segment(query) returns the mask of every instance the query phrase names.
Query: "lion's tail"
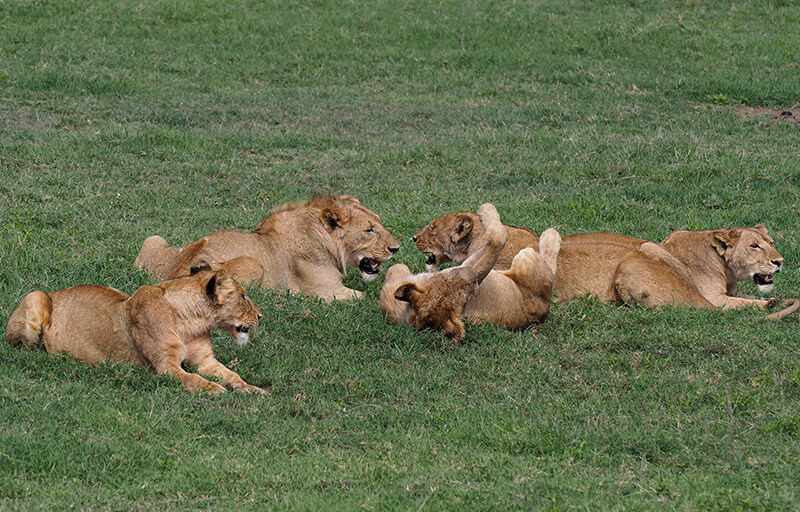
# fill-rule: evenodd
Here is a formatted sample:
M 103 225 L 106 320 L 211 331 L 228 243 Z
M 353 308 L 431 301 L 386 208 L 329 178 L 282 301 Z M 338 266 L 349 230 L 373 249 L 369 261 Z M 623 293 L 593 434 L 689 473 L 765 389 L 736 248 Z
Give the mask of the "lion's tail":
M 30 293 L 24 297 L 19 306 L 12 314 L 8 322 L 5 336 L 6 342 L 15 347 L 25 346 L 31 349 L 43 348 L 42 337 L 44 332 L 50 325 L 52 306 L 51 298 L 46 293 L 37 290 Z

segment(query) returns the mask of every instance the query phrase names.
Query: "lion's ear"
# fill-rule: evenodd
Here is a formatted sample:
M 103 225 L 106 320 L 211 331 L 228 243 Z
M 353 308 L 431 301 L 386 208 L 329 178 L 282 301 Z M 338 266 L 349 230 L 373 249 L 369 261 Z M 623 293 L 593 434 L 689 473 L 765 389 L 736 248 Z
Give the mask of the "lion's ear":
M 206 291 L 206 295 L 214 302 L 216 302 L 217 280 L 217 273 L 213 273 L 205 287 Z
M 765 225 L 758 223 L 755 227 L 756 230 L 760 232 L 764 235 L 768 235 L 768 231 Z
M 320 214 L 320 219 L 325 228 L 328 232 L 333 233 L 338 228 L 342 228 L 346 221 L 341 212 L 332 208 L 323 208 Z
M 471 233 L 473 226 L 473 222 L 470 216 L 463 215 L 458 218 L 453 235 L 451 237 L 453 242 L 458 242 Z
M 206 263 L 197 263 L 191 267 L 190 270 L 190 275 L 193 275 L 205 270 L 211 270 L 210 266 Z
M 711 243 L 720 256 L 724 256 L 727 249 L 733 246 L 738 238 L 738 234 L 736 234 L 731 230 L 720 230 L 714 232 Z
M 422 294 L 421 290 L 413 283 L 407 283 L 398 288 L 395 292 L 394 296 L 396 300 L 412 303 Z

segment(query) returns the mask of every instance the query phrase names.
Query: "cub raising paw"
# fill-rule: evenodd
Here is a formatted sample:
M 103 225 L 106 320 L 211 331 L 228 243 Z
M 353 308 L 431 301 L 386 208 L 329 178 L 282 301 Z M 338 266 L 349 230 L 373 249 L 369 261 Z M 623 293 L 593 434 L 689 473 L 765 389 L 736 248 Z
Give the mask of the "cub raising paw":
M 529 247 L 518 252 L 513 258 L 509 269 L 501 271 L 493 269 L 508 240 L 508 234 L 494 206 L 486 202 L 478 209 L 478 215 L 485 238 L 483 244 L 460 265 L 440 272 L 412 274 L 405 265 L 395 265 L 389 269 L 380 298 L 381 308 L 386 311 L 388 320 L 393 323 L 409 323 L 419 329 L 432 328 L 440 330 L 457 342 L 464 336 L 463 315 L 472 322 L 489 321 L 513 330 L 523 329 L 533 323 L 544 321 L 549 312 L 558 255 L 561 245 L 561 237 L 555 229 L 546 230 L 538 241 L 539 252 Z

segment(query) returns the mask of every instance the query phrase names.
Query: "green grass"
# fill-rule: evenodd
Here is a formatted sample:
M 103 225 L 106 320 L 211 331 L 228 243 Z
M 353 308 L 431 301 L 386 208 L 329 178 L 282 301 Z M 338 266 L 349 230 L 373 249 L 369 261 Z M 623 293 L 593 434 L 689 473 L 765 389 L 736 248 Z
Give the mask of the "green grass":
M 403 245 L 396 259 L 420 271 L 424 261 L 408 238 L 434 217 L 492 200 L 506 223 L 569 233 L 605 230 L 657 240 L 674 230 L 767 224 L 788 264 L 777 280 L 778 297 L 799 296 L 797 126 L 765 124 L 736 114 L 736 104 L 789 108 L 800 100 L 800 18 L 792 2 L 591 2 L 587 1 L 301 2 L 65 2 L 0 0 L 0 325 L 28 291 L 96 282 L 131 293 L 150 279 L 132 267 L 143 238 L 155 232 L 180 245 L 221 228 L 250 229 L 274 207 L 318 193 L 350 193 L 378 214 Z M 797 509 L 800 497 L 800 366 L 796 316 L 776 324 L 761 321 L 761 312 L 623 308 L 581 300 L 554 306 L 546 323 L 518 334 L 489 325 L 469 326 L 463 345 L 452 349 L 440 334 L 387 325 L 377 305 L 380 283 L 365 285 L 352 270 L 346 284 L 367 292 L 363 301 L 331 304 L 279 292 L 250 291 L 266 315 L 248 347 L 238 348 L 223 334 L 214 337 L 218 359 L 269 392 L 268 396 L 188 394 L 176 381 L 124 363 L 91 368 L 73 359 L 0 347 L 0 509 L 235 510 L 764 510 Z

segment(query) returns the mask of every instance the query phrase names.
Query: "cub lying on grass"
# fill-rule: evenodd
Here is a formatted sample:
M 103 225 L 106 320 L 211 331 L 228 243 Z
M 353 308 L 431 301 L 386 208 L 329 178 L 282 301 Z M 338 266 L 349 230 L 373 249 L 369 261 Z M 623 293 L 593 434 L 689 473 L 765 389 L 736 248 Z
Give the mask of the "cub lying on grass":
M 193 391 L 224 392 L 225 388 L 196 374 L 187 372 L 180 367 L 183 362 L 197 366 L 200 373 L 221 377 L 225 385 L 239 391 L 264 392 L 260 388 L 248 384 L 235 372 L 227 368 L 214 358 L 209 334 L 213 329 L 221 328 L 227 331 L 240 346 L 249 342 L 249 330 L 256 327 L 261 314 L 241 285 L 221 271 L 201 270 L 193 275 L 141 287 L 131 297 L 113 288 L 94 285 L 75 286 L 48 294 L 41 291 L 34 291 L 25 296 L 9 319 L 5 336 L 6 341 L 14 347 L 42 348 L 50 353 L 63 351 L 92 364 L 112 360 L 150 366 L 157 373 L 167 373 L 179 379 L 186 388 Z
M 459 266 L 433 273 L 411 274 L 407 266 L 400 264 L 392 266 L 387 272 L 386 281 L 380 295 L 380 305 L 391 323 L 409 323 L 419 329 L 432 328 L 440 330 L 458 343 L 465 333 L 462 315 L 473 321 L 487 320 L 517 331 L 537 322 L 544 321 L 549 313 L 557 257 L 561 244 L 561 238 L 557 231 L 550 229 L 544 232 L 539 240 L 540 253 L 529 247 L 519 252 L 513 259 L 509 270 L 502 271 L 492 270 L 507 241 L 507 233 L 494 206 L 487 202 L 477 210 L 482 229 L 486 234 L 486 242 Z
M 562 301 L 578 296 L 593 295 L 601 300 L 621 303 L 642 303 L 650 308 L 672 303 L 707 308 L 719 307 L 732 308 L 751 306 L 762 307 L 776 303 L 737 293 L 737 282 L 753 280 L 763 294 L 770 292 L 773 286 L 773 274 L 781 270 L 783 261 L 765 227 L 759 224 L 753 228 L 736 228 L 702 231 L 675 231 L 658 244 L 639 239 L 608 233 L 589 233 L 565 236 L 558 258 L 555 286 L 557 300 Z M 477 251 L 475 241 L 485 237 L 482 232 L 474 229 L 474 220 L 462 222 L 474 213 L 462 212 L 438 217 L 414 236 L 417 248 L 427 255 L 429 268 L 450 261 L 461 263 Z M 525 235 L 521 228 L 508 227 L 518 235 L 510 240 L 502 254 L 510 254 L 538 243 L 534 234 Z M 496 268 L 503 268 L 499 260 Z
M 345 287 L 342 282 L 347 267 L 358 267 L 365 282 L 376 280 L 382 262 L 391 258 L 399 249 L 399 243 L 382 224 L 378 215 L 364 207 L 353 196 L 313 196 L 308 202 L 287 205 L 275 211 L 262 220 L 252 232 L 225 230 L 211 234 L 183 247 L 171 247 L 161 236 L 155 235 L 146 239 L 135 261 L 137 268 L 147 270 L 158 279 L 171 278 L 188 275 L 193 267 L 207 265 L 213 269 L 226 268 L 235 279 L 247 284 L 255 280 L 270 288 L 287 288 L 294 292 L 322 297 L 327 300 L 357 298 L 363 296 L 362 292 Z

